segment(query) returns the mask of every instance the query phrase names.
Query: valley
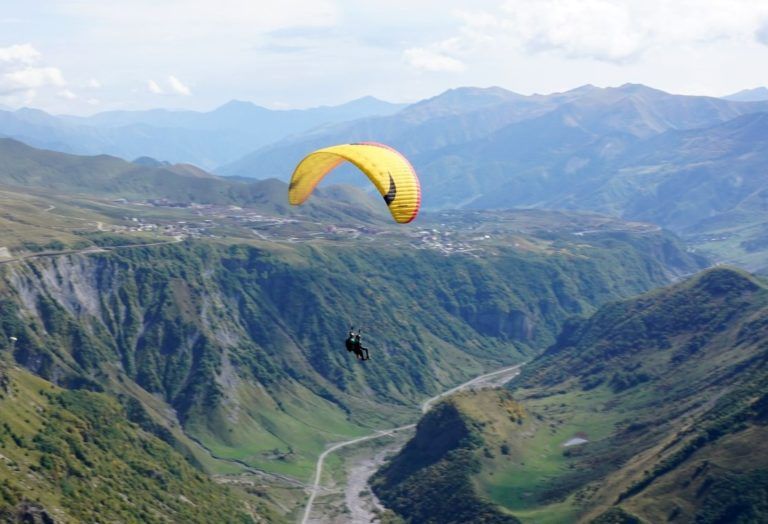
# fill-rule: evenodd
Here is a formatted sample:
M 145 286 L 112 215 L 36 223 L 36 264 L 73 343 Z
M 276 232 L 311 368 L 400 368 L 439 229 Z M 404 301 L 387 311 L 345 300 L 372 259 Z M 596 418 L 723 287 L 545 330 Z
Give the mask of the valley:
M 353 440 L 410 423 L 419 412 L 418 402 L 475 375 L 526 360 L 550 344 L 563 321 L 572 314 L 588 314 L 602 303 L 644 291 L 701 268 L 706 261 L 686 251 L 674 236 L 650 224 L 628 222 L 593 214 L 533 210 L 426 213 L 417 228 L 399 229 L 383 221 L 366 199 L 339 205 L 333 199 L 361 195 L 356 189 L 324 188 L 313 208 L 281 211 L 285 183 L 272 181 L 248 203 L 182 202 L 150 198 L 154 190 L 106 193 L 93 189 L 83 194 L 63 185 L 57 190 L 6 185 L 2 239 L 7 255 L 0 267 L 3 347 L 2 358 L 62 387 L 118 395 L 128 421 L 169 444 L 238 497 L 274 520 L 289 521 L 301 515 L 318 458 L 334 443 Z M 373 347 L 373 366 L 360 367 L 339 349 L 340 338 L 350 324 L 362 324 Z M 166 174 L 149 170 L 149 181 Z M 332 466 L 334 479 L 347 476 Z
M 766 467 L 764 456 L 766 349 L 765 345 L 766 283 L 733 269 L 712 269 L 671 287 L 603 307 L 589 319 L 566 326 L 556 344 L 523 368 L 521 376 L 505 390 L 458 395 L 420 422 L 416 436 L 391 463 L 377 473 L 373 486 L 378 497 L 408 520 L 441 514 L 430 494 L 437 492 L 465 492 L 468 507 L 473 497 L 495 505 L 492 522 L 760 522 L 765 517 L 760 484 L 739 498 L 734 492 L 749 479 L 761 479 Z M 427 441 L 439 434 L 455 436 L 429 455 L 423 451 Z M 444 522 L 460 522 L 461 518 L 443 515 Z
M 83 119 L 0 110 L 0 205 L 0 520 L 91 521 L 104 510 L 122 522 L 206 521 L 201 507 L 222 507 L 221 522 L 481 522 L 518 523 L 752 522 L 764 516 L 765 339 L 766 283 L 756 274 L 768 269 L 764 173 L 765 102 L 681 96 L 629 83 L 612 89 L 587 86 L 560 93 L 524 96 L 499 88 L 458 88 L 407 106 L 370 100 L 305 113 L 272 111 L 236 104 L 206 112 L 113 113 Z M 301 207 L 288 206 L 286 175 L 308 150 L 337 141 L 386 140 L 409 154 L 424 182 L 424 207 L 412 225 L 394 225 L 380 197 L 343 167 Z M 350 326 L 362 329 L 372 360 L 358 363 L 341 345 Z M 241 136 L 245 114 L 275 128 Z
M 366 490 L 354 488 L 366 486 L 375 470 L 370 463 L 381 465 L 381 450 L 374 447 L 364 450 L 364 456 L 355 456 L 354 462 L 348 470 L 342 508 L 331 507 L 331 511 L 341 513 L 340 517 L 343 522 L 347 515 L 355 521 L 370 521 L 378 516 L 372 511 L 367 509 L 361 495 Z M 335 444 L 321 454 L 316 465 L 314 481 L 301 523 L 313 522 L 311 518 L 314 503 L 320 488 L 320 482 L 323 477 L 323 467 L 325 460 L 329 454 L 350 446 L 354 446 L 360 443 L 392 436 L 403 438 L 397 433 L 405 433 L 415 428 L 415 423 L 378 431 L 374 434 Z M 501 387 L 519 374 L 520 364 L 481 375 L 421 402 L 421 414 L 427 413 L 435 403 L 459 392 L 467 390 L 474 391 L 482 389 Z M 328 514 L 327 502 L 323 517 L 317 521 L 333 521 L 333 516 Z M 397 446 L 386 445 L 384 449 L 388 455 L 398 450 Z M 379 502 L 375 500 L 372 504 L 374 510 L 383 510 Z M 373 455 L 373 458 L 365 459 L 366 455 Z M 403 440 L 400 445 L 405 445 Z

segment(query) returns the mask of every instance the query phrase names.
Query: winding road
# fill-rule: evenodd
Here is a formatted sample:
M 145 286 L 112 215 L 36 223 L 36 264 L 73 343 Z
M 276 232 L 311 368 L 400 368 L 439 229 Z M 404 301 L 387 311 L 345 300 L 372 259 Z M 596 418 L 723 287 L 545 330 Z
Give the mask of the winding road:
M 501 386 L 519 374 L 522 364 L 508 367 L 481 375 L 424 401 L 420 406 L 422 414 L 426 413 L 440 400 L 448 396 L 463 390 L 481 389 Z M 301 524 L 308 524 L 313 504 L 317 495 L 321 488 L 321 480 L 325 459 L 332 453 L 342 448 L 393 434 L 397 432 L 414 428 L 416 423 L 378 431 L 373 434 L 334 444 L 323 452 L 317 460 L 313 482 L 310 488 L 310 494 L 302 517 Z

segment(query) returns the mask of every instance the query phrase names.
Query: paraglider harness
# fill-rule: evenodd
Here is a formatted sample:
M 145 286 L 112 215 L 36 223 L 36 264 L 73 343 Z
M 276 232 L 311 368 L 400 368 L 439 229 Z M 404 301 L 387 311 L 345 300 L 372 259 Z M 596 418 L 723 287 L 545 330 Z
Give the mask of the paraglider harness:
M 353 325 L 349 331 L 348 337 L 345 341 L 345 345 L 348 352 L 354 352 L 357 359 L 360 360 L 369 360 L 370 358 L 368 348 L 362 346 L 361 337 L 361 330 L 355 332 Z

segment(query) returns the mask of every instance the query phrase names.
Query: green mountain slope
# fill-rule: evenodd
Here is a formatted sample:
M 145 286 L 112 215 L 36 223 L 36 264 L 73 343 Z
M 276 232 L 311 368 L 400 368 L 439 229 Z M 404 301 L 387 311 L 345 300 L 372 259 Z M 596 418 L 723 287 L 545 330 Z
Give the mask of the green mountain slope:
M 359 192 L 347 200 L 338 201 L 325 198 L 322 190 L 302 208 L 291 208 L 286 202 L 287 184 L 274 180 L 247 182 L 215 176 L 189 165 L 180 164 L 151 166 L 144 163 L 133 163 L 109 156 L 80 156 L 34 148 L 14 140 L 0 138 L 0 187 L 5 191 L 23 193 L 28 190 L 59 195 L 63 192 L 70 198 L 85 195 L 106 199 L 151 200 L 182 204 L 245 205 L 258 210 L 283 215 L 299 214 L 314 218 L 376 221 L 387 212 L 370 205 L 370 200 Z
M 558 417 L 571 417 L 551 404 L 574 395 L 579 412 L 597 404 L 602 412 L 593 422 L 612 423 L 614 429 L 579 450 L 577 462 L 585 465 L 598 459 L 606 448 L 610 450 L 601 475 L 588 499 L 597 506 L 618 504 L 650 522 L 695 518 L 697 522 L 756 522 L 766 516 L 760 502 L 743 501 L 731 508 L 727 493 L 749 478 L 759 479 L 766 467 L 764 409 L 768 385 L 768 355 L 767 350 L 768 290 L 765 285 L 746 274 L 728 269 L 713 269 L 679 286 L 650 294 L 633 301 L 606 306 L 588 321 L 565 328 L 558 342 L 526 370 L 519 385 L 519 398 L 541 397 L 546 392 L 563 391 L 564 396 L 531 401 L 531 405 L 545 406 Z M 587 416 L 579 428 L 591 441 Z M 566 475 L 560 481 L 567 487 Z M 745 446 L 752 451 L 744 456 Z
M 477 437 L 470 454 L 475 465 L 463 471 L 471 480 L 475 496 L 526 522 L 762 522 L 766 517 L 766 400 L 768 396 L 768 286 L 739 271 L 718 268 L 703 273 L 685 282 L 633 299 L 604 306 L 589 319 L 568 322 L 554 345 L 524 368 L 512 391 L 525 410 L 519 421 L 509 422 L 503 393 L 488 392 L 463 398 L 454 403 L 464 419 L 471 420 Z M 392 498 L 403 485 L 385 469 L 378 477 L 389 478 L 380 495 Z M 413 480 L 426 493 L 432 484 L 428 476 L 417 472 Z M 419 497 L 401 511 L 405 516 L 424 501 Z M 419 432 L 431 432 L 429 416 L 419 425 Z M 399 464 L 406 456 L 401 454 L 392 464 Z M 449 458 L 447 468 L 458 464 Z
M 254 467 L 284 476 L 265 477 L 282 484 L 279 504 L 257 496 L 258 512 L 294 518 L 301 495 L 295 486 L 311 476 L 315 460 L 329 443 L 412 420 L 418 401 L 489 368 L 530 358 L 552 343 L 565 318 L 592 313 L 598 305 L 649 289 L 701 267 L 702 260 L 686 252 L 672 235 L 651 226 L 592 215 L 540 211 L 439 213 L 403 229 L 379 223 L 377 202 L 361 204 L 355 189 L 333 187 L 320 192 L 315 204 L 289 215 L 285 209 L 285 184 L 276 180 L 252 183 L 221 179 L 192 168 L 144 161 L 135 164 L 108 157 L 81 157 L 37 150 L 12 141 L 2 141 L 8 161 L 0 170 L 0 201 L 3 205 L 0 262 L 0 341 L 18 365 L 72 393 L 92 392 L 119 398 L 128 419 L 165 442 L 208 473 L 252 475 Z M 349 324 L 362 325 L 372 352 L 372 362 L 357 363 L 340 346 Z M 207 202 L 211 205 L 179 206 L 146 202 L 160 194 L 174 203 Z
M 503 236 L 487 242 L 485 257 L 410 247 L 409 237 L 378 244 L 316 242 L 301 244 L 259 242 L 249 246 L 197 241 L 161 246 L 118 249 L 109 253 L 42 258 L 2 266 L 3 335 L 16 336 L 15 359 L 39 375 L 71 387 L 103 388 L 136 397 L 165 428 L 183 428 L 211 448 L 214 454 L 304 478 L 325 443 L 399 420 L 413 412 L 415 401 L 489 367 L 521 360 L 547 346 L 567 316 L 590 313 L 598 304 L 665 283 L 671 267 L 690 272 L 697 264 L 663 233 L 593 235 L 589 242 L 567 234 L 555 242 L 550 231 L 547 239 L 514 237 L 528 249 L 513 247 Z M 364 326 L 373 354 L 371 365 L 360 366 L 340 346 L 348 325 Z
M 416 435 L 403 449 L 395 459 L 379 471 L 372 480 L 372 488 L 386 506 L 405 518 L 407 522 L 454 524 L 481 522 L 489 524 L 518 524 L 519 520 L 478 495 L 471 477 L 481 469 L 480 452 L 488 453 L 487 442 L 491 423 L 474 411 L 482 399 L 490 397 L 487 392 L 472 392 L 456 395 L 438 405 L 419 422 Z M 512 401 L 509 394 L 502 396 L 494 392 L 492 412 L 504 414 L 499 427 L 512 426 L 522 423 L 524 415 L 519 405 Z
M 190 522 L 211 522 L 205 508 L 216 508 L 217 522 L 241 523 L 256 522 L 256 513 L 269 518 L 269 509 L 250 507 L 227 488 L 217 485 L 166 443 L 127 421 L 125 410 L 113 398 L 99 393 L 63 390 L 44 380 L 20 369 L 0 365 L 0 522 L 57 522 L 66 523 L 112 521 L 129 523 Z
M 302 207 L 287 204 L 287 184 L 278 180 L 240 181 L 215 176 L 188 165 L 169 165 L 144 161 L 132 163 L 108 156 L 85 157 L 37 149 L 10 139 L 0 139 L 0 263 L 10 258 L 37 253 L 129 244 L 166 242 L 190 236 L 202 236 L 254 239 L 253 228 L 301 223 L 300 229 L 307 235 L 307 226 L 322 234 L 325 226 L 336 225 L 389 225 L 390 218 L 385 205 L 377 198 L 351 187 L 330 187 L 321 189 Z

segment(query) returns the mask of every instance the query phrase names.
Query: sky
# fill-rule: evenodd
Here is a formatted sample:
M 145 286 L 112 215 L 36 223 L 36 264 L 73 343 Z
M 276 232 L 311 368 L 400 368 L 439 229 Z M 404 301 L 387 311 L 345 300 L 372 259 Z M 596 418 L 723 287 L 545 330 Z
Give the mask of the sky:
M 246 100 L 274 109 L 334 105 L 368 95 L 394 102 L 413 102 L 459 86 L 499 86 L 523 94 L 559 92 L 586 84 L 601 86 L 641 83 L 675 93 L 719 96 L 768 84 L 768 0 L 340 0 L 161 0 L 0 0 L 0 108 L 37 107 L 53 113 L 88 114 L 102 111 L 159 108 L 210 110 L 232 99 Z

